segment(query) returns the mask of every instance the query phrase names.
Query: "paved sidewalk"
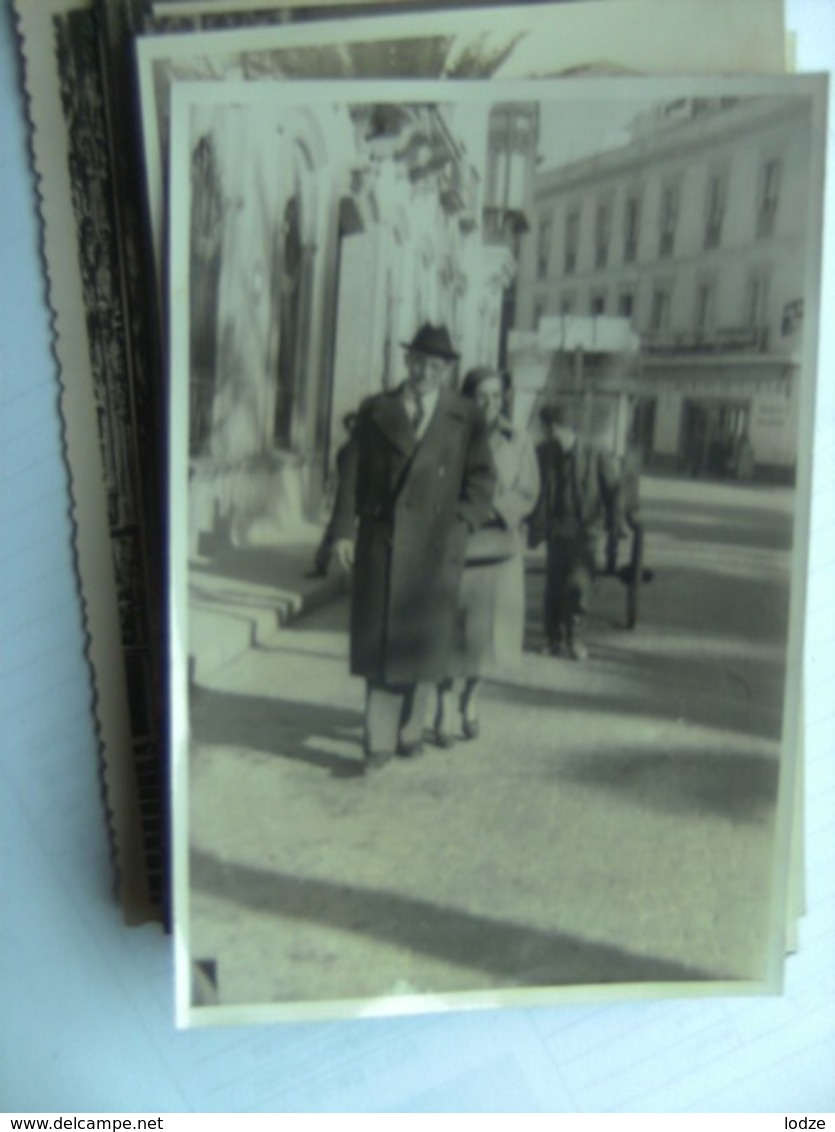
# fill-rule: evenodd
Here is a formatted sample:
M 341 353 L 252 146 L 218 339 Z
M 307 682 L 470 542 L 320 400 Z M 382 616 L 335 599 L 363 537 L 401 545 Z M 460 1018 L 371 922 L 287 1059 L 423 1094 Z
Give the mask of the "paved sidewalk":
M 624 590 L 613 579 L 602 582 L 587 629 L 591 658 L 583 665 L 537 654 L 543 576 L 533 561 L 528 576 L 531 631 L 523 669 L 484 683 L 481 739 L 444 752 L 430 744 L 422 760 L 397 760 L 372 777 L 361 772 L 362 684 L 348 675 L 347 600 L 326 601 L 321 581 L 303 578 L 310 558 L 301 548 L 285 557 L 278 577 L 275 552 L 237 552 L 229 562 L 212 561 L 213 579 L 228 612 L 231 594 L 271 598 L 273 634 L 200 682 L 191 703 L 189 926 L 192 956 L 212 965 L 222 1003 L 329 1001 L 356 996 L 486 994 L 512 989 L 592 983 L 682 982 L 757 977 L 769 934 L 787 606 L 791 500 L 790 492 L 658 481 L 647 485 L 648 563 L 656 569 L 635 632 L 623 630 Z M 289 619 L 313 600 L 321 607 L 276 632 L 277 608 Z

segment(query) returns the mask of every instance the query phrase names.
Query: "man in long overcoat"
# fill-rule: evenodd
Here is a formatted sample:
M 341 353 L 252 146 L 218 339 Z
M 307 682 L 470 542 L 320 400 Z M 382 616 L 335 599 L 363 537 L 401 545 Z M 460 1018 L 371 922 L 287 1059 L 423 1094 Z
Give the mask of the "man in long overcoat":
M 334 553 L 343 568 L 353 568 L 350 634 L 351 672 L 366 680 L 365 744 L 367 765 L 373 769 L 395 754 L 414 755 L 422 749 L 423 718 L 430 689 L 448 675 L 456 608 L 468 536 L 484 522 L 490 512 L 496 477 L 484 421 L 476 406 L 448 388 L 452 362 L 457 358 L 447 328 L 425 324 L 406 347 L 408 378 L 399 388 L 369 398 L 360 408 L 339 485 L 333 517 Z

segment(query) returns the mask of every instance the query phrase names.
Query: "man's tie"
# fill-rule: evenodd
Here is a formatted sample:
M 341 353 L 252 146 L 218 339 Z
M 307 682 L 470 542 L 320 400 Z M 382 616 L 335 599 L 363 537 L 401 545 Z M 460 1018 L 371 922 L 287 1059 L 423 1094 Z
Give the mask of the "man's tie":
M 421 428 L 425 415 L 425 408 L 423 398 L 415 393 L 412 410 L 412 423 L 415 434 L 419 437 Z

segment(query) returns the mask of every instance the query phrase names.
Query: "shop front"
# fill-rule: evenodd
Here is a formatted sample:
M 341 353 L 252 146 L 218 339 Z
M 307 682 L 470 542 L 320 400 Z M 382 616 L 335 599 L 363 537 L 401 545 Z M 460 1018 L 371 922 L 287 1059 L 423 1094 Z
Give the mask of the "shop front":
M 792 483 L 796 461 L 797 402 L 798 366 L 789 359 L 743 358 L 681 363 L 671 358 L 658 359 L 645 357 L 642 367 L 642 397 L 654 405 L 651 444 L 645 458 L 647 465 L 679 471 L 690 475 L 734 479 L 758 479 Z

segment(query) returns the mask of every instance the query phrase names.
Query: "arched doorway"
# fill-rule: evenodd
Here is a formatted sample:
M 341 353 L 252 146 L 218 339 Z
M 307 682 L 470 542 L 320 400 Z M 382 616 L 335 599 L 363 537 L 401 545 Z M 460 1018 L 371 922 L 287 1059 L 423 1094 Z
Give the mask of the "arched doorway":
M 273 443 L 278 450 L 291 451 L 298 447 L 298 419 L 304 398 L 305 371 L 310 323 L 312 261 L 315 245 L 313 234 L 317 216 L 316 188 L 312 161 L 302 142 L 296 138 L 292 146 L 292 169 L 290 184 L 274 234 L 272 254 L 272 303 L 276 314 L 277 342 L 270 365 L 275 378 L 275 397 L 273 417 Z

